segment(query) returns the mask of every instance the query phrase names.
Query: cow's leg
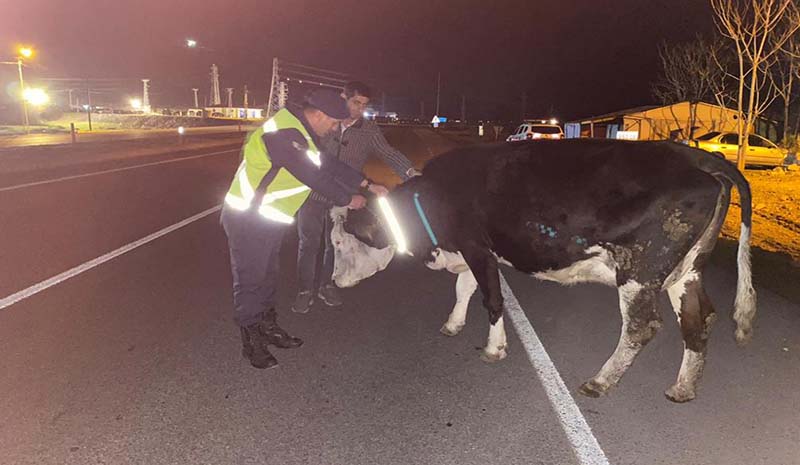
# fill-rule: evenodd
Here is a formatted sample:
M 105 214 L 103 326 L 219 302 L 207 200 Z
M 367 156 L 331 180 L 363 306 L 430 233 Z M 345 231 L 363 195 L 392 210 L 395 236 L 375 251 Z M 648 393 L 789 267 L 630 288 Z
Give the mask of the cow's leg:
M 495 362 L 506 358 L 507 354 L 507 339 L 504 325 L 503 316 L 500 316 L 497 321 L 491 323 L 486 347 L 483 350 L 481 354 L 481 359 L 486 362 Z
M 702 279 L 699 273 L 692 271 L 668 289 L 668 294 L 674 310 L 678 318 L 684 342 L 684 350 L 682 362 L 676 383 L 665 392 L 666 397 L 675 402 L 686 402 L 694 399 L 698 381 L 701 378 L 704 366 L 707 343 L 711 327 L 716 317 L 713 306 L 702 285 Z
M 455 336 L 460 332 L 465 324 L 465 320 L 470 299 L 476 290 L 478 285 L 474 276 L 470 270 L 468 270 L 458 274 L 456 285 L 456 303 L 446 322 L 440 330 L 441 333 L 450 336 Z
M 503 298 L 501 289 L 497 259 L 489 249 L 473 243 L 461 248 L 462 254 L 483 294 L 483 304 L 488 310 L 490 325 L 488 341 L 481 354 L 481 359 L 487 362 L 494 362 L 504 359 L 507 355 L 507 340 L 503 322 Z
M 657 331 L 661 326 L 661 320 L 656 307 L 656 299 L 658 287 L 644 286 L 632 280 L 619 287 L 619 296 L 622 325 L 620 339 L 614 352 L 595 376 L 580 387 L 580 393 L 591 397 L 598 397 L 617 384 L 643 347 L 654 337 Z

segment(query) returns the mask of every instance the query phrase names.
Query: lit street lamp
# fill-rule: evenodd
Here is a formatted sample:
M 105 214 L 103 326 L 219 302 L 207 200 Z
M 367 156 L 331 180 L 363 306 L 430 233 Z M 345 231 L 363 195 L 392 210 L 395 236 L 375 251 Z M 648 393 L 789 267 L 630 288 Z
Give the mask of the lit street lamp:
M 23 100 L 28 103 L 34 106 L 39 106 L 44 105 L 49 102 L 49 97 L 43 89 L 31 88 L 27 88 L 23 93 Z
M 25 92 L 23 74 L 23 58 L 27 59 L 33 57 L 33 50 L 29 47 L 20 47 L 18 50 L 19 55 L 17 58 L 18 73 L 19 73 L 20 90 L 22 97 L 23 115 L 26 134 L 29 133 L 29 120 L 27 106 L 27 99 L 25 96 Z
M 192 39 L 188 38 L 190 39 L 186 39 L 186 46 L 190 48 L 196 48 L 197 46 L 198 45 L 196 40 Z
M 136 98 L 132 98 L 129 102 L 133 110 L 140 110 L 142 107 L 142 102 L 140 99 Z

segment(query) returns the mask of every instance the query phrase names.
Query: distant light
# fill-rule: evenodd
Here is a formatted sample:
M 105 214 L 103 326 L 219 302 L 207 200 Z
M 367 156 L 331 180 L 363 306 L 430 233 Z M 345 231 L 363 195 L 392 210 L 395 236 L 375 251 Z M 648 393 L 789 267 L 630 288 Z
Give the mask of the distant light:
M 195 48 L 197 45 L 197 41 L 193 39 L 186 39 L 186 46 L 190 48 Z
M 25 89 L 23 96 L 24 100 L 29 103 L 36 106 L 45 104 L 49 101 L 49 97 L 44 90 L 40 89 L 33 88 Z
M 134 110 L 138 110 L 142 108 L 142 102 L 141 100 L 137 98 L 132 98 L 134 99 L 130 99 L 130 105 Z
M 550 122 L 550 124 L 554 125 L 558 124 L 558 120 L 556 119 L 551 119 Z
M 369 118 L 370 114 L 369 113 L 365 111 L 364 113 L 363 111 L 363 117 L 368 118 Z
M 20 55 L 25 58 L 29 58 L 33 56 L 33 51 L 31 48 L 27 47 L 21 47 L 19 50 Z
M 178 133 L 179 135 L 183 135 L 185 132 L 185 128 L 183 126 L 179 126 L 178 129 Z
M 89 109 L 89 105 L 87 104 L 83 104 L 82 106 L 84 110 L 88 110 Z

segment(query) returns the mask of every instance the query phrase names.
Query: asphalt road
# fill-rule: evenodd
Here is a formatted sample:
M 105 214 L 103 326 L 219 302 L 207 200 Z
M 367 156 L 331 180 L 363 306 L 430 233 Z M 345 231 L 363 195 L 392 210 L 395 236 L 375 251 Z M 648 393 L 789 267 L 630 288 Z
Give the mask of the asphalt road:
M 800 464 L 800 306 L 759 288 L 759 312 L 754 341 L 746 350 L 734 347 L 730 314 L 736 278 L 734 269 L 711 267 L 707 274 L 708 291 L 720 314 L 710 344 L 707 368 L 697 400 L 685 405 L 671 404 L 661 394 L 676 378 L 682 350 L 677 326 L 664 298 L 664 328 L 629 371 L 619 387 L 602 399 L 586 399 L 575 393 L 580 383 L 595 373 L 616 345 L 620 325 L 615 291 L 592 284 L 567 288 L 504 270 L 509 287 L 569 391 L 558 398 L 553 375 L 529 360 L 531 334 L 509 328 L 510 357 L 490 366 L 477 357 L 487 335 L 487 316 L 475 297 L 463 333 L 452 339 L 438 333 L 454 302 L 454 276 L 399 258 L 387 270 L 343 293 L 347 306 L 338 311 L 315 308 L 304 316 L 287 311 L 295 289 L 294 268 L 295 238 L 289 233 L 283 251 L 280 321 L 307 342 L 298 350 L 275 350 L 281 366 L 269 371 L 254 370 L 240 357 L 238 333 L 231 320 L 231 282 L 226 243 L 216 211 L 238 161 L 238 150 L 208 156 L 141 166 L 126 160 L 122 170 L 86 164 L 82 177 L 74 177 L 76 168 L 28 174 L 26 181 L 55 181 L 14 188 L 14 178 L 0 177 L 2 224 L 0 250 L 0 464 L 10 464 L 482 464 Z M 449 142 L 426 130 L 389 130 L 390 141 L 421 159 L 449 147 Z M 143 238 L 152 240 L 99 264 L 90 261 Z M 574 441 L 583 420 L 592 429 L 584 431 L 600 448 Z M 189 218 L 193 221 L 157 237 L 148 236 Z M 189 155 L 219 151 L 205 148 Z M 575 448 L 590 451 L 579 458 Z

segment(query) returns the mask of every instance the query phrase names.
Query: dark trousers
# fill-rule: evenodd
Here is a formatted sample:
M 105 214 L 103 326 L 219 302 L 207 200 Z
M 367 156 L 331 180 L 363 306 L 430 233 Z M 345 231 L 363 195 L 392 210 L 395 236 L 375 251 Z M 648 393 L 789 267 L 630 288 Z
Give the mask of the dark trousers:
M 228 239 L 233 280 L 234 320 L 240 326 L 248 326 L 258 322 L 266 313 L 275 314 L 271 310 L 276 304 L 280 259 L 280 249 L 283 236 L 288 226 L 265 218 L 256 212 L 248 211 L 242 212 L 225 205 L 222 210 L 221 221 Z
M 330 215 L 330 204 L 308 198 L 297 213 L 297 224 L 299 243 L 297 264 L 298 272 L 298 283 L 300 291 L 315 291 L 321 287 L 331 283 L 334 264 L 334 250 L 331 241 L 331 232 L 333 225 Z M 320 251 L 323 255 L 320 263 Z

